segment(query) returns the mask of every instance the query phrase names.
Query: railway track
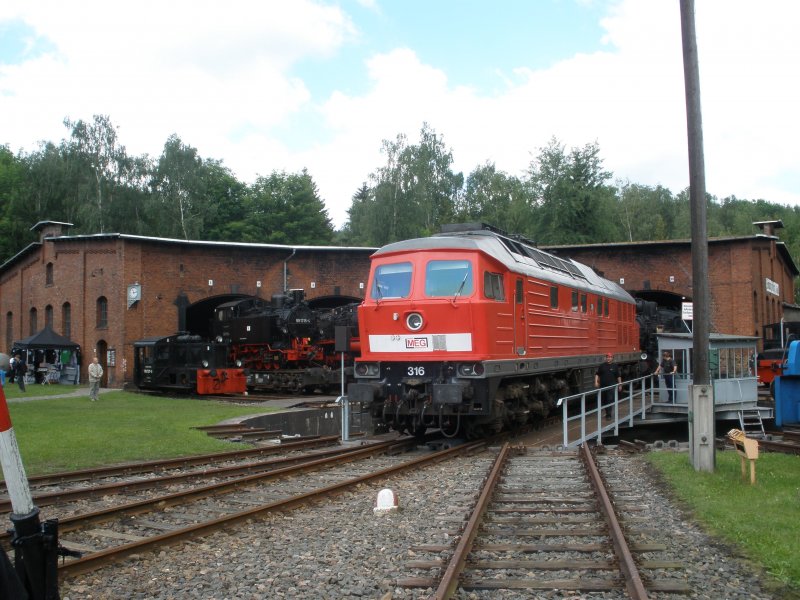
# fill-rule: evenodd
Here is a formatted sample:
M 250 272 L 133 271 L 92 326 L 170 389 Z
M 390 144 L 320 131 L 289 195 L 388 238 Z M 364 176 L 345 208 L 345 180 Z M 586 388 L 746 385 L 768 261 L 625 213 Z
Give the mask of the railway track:
M 764 451 L 775 452 L 789 454 L 800 455 L 800 428 L 793 426 L 785 426 L 782 431 L 768 431 L 767 433 L 771 439 L 764 439 L 756 438 L 760 449 Z M 732 449 L 732 446 L 727 438 L 716 438 L 717 447 L 723 449 Z M 781 438 L 777 441 L 775 438 Z
M 514 590 L 522 597 L 533 596 L 546 590 L 562 590 L 572 592 L 626 592 L 631 598 L 647 598 L 647 591 L 684 593 L 689 591 L 682 580 L 652 574 L 684 567 L 678 561 L 652 559 L 635 561 L 633 556 L 664 551 L 665 546 L 641 537 L 657 537 L 658 532 L 647 530 L 647 523 L 637 516 L 636 498 L 625 497 L 624 475 L 610 493 L 587 446 L 577 453 L 531 452 L 505 445 L 498 454 L 475 504 L 461 531 L 455 532 L 458 542 L 455 548 L 437 543 L 416 545 L 410 552 L 438 556 L 409 562 L 407 567 L 419 575 L 396 581 L 397 586 L 411 588 L 432 588 L 436 599 L 452 598 L 458 590 Z M 650 576 L 643 578 L 639 569 L 647 569 Z M 634 544 L 627 541 L 630 536 L 637 536 Z
M 337 455 L 313 458 L 303 463 L 170 494 L 165 494 L 60 519 L 59 524 L 62 545 L 69 550 L 84 554 L 79 558 L 68 558 L 59 566 L 59 576 L 63 579 L 100 568 L 134 554 L 196 538 L 275 511 L 284 511 L 409 469 L 413 469 L 485 448 L 486 441 L 479 441 L 435 452 L 425 451 L 414 456 L 401 454 L 416 447 L 416 440 L 406 438 L 351 448 Z
M 251 458 L 256 450 L 206 455 L 208 462 L 200 469 L 184 469 L 164 475 L 122 480 L 114 476 L 100 481 L 97 474 L 114 471 L 123 467 L 59 474 L 54 477 L 74 477 L 91 473 L 94 478 L 86 485 L 68 488 L 60 487 L 45 492 L 40 486 L 32 496 L 37 507 L 51 506 L 53 512 L 58 511 L 62 525 L 83 521 L 96 516 L 109 517 L 116 513 L 129 512 L 168 502 L 175 503 L 181 499 L 220 493 L 255 482 L 301 472 L 310 465 L 314 467 L 346 460 L 353 456 L 359 457 L 384 452 L 395 447 L 402 449 L 410 442 L 407 438 L 366 444 L 353 448 L 338 446 L 309 453 L 296 452 L 302 448 L 312 446 L 311 442 L 291 444 L 274 450 L 283 450 L 287 455 L 263 460 L 236 460 Z M 148 465 L 173 466 L 181 461 L 157 461 L 125 467 L 140 472 Z M 0 502 L 0 508 L 11 511 L 10 501 L 6 498 Z M 92 502 L 102 504 L 102 508 L 88 513 L 76 511 L 94 508 Z M 214 467 L 215 461 L 224 461 L 231 464 Z M 7 532 L 0 534 L 0 541 L 10 538 Z M 120 506 L 112 507 L 113 499 L 118 497 Z M 328 443 L 336 443 L 337 437 L 327 438 Z M 200 456 L 186 461 L 196 464 Z
M 97 481 L 102 479 L 127 476 L 144 473 L 153 475 L 177 469 L 184 469 L 199 465 L 205 466 L 283 453 L 336 444 L 339 436 L 325 436 L 294 442 L 282 443 L 281 445 L 269 446 L 183 457 L 127 464 L 64 472 L 28 477 L 28 482 L 33 490 L 70 482 L 87 481 Z

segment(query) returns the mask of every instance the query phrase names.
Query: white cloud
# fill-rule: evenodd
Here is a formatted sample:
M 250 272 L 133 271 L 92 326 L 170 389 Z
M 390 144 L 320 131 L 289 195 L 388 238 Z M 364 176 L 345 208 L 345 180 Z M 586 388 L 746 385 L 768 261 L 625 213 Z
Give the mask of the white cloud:
M 109 114 L 130 153 L 158 155 L 169 134 L 176 133 L 205 157 L 221 159 L 245 181 L 272 169 L 310 170 L 337 226 L 343 223 L 353 193 L 385 159 L 380 153 L 381 141 L 405 132 L 412 142 L 426 120 L 453 150 L 456 169 L 467 173 L 487 160 L 518 176 L 552 135 L 570 147 L 598 141 L 607 168 L 620 178 L 680 190 L 688 184 L 685 108 L 678 2 L 626 0 L 614 4 L 602 24 L 606 31 L 601 52 L 575 55 L 546 69 L 533 70 L 522 65 L 490 92 L 452 85 L 440 65 L 424 64 L 415 48 L 400 48 L 364 56 L 360 73 L 341 73 L 342 89 L 363 89 L 357 94 L 336 91 L 326 98 L 312 97 L 313 82 L 301 81 L 294 68 L 305 60 L 326 61 L 360 34 L 343 9 L 306 0 L 291 1 L 233 0 L 225 3 L 147 0 L 131 4 L 100 2 L 4 2 L 0 7 L 0 20 L 21 19 L 54 49 L 14 65 L 0 59 L 0 142 L 30 150 L 37 140 L 59 140 L 68 133 L 61 123 L 64 117 L 90 119 L 92 114 Z M 800 37 L 792 30 L 800 19 L 800 3 L 786 0 L 763 0 L 756 5 L 742 0 L 704 0 L 696 4 L 708 192 L 716 195 L 799 203 L 800 191 L 785 182 L 800 180 L 793 146 L 800 133 L 798 78 L 794 74 L 800 61 Z M 286 128 L 297 122 L 321 124 L 310 141 Z M 362 7 L 380 12 L 377 2 L 363 0 Z M 354 77 L 365 79 L 366 86 L 351 86 Z
M 313 171 L 325 190 L 340 188 L 331 211 L 341 220 L 351 195 L 366 173 L 383 163 L 377 152 L 379 141 L 405 131 L 413 140 L 423 121 L 429 122 L 453 150 L 457 168 L 467 173 L 487 159 L 511 174 L 519 175 L 553 135 L 569 147 L 598 141 L 606 166 L 619 178 L 650 185 L 662 184 L 677 192 L 688 186 L 688 166 L 683 65 L 679 6 L 676 2 L 621 1 L 603 22 L 607 32 L 604 52 L 572 57 L 544 70 L 519 69 L 505 90 L 491 97 L 474 90 L 449 87 L 445 73 L 422 63 L 411 50 L 398 50 L 369 60 L 371 91 L 355 98 L 336 93 L 324 107 L 328 123 L 342 133 L 332 145 L 318 150 L 319 163 Z M 777 202 L 800 203 L 800 190 L 780 185 L 772 179 L 779 176 L 800 180 L 794 152 L 800 121 L 796 116 L 799 80 L 793 74 L 800 62 L 800 38 L 792 30 L 799 19 L 800 4 L 777 1 L 758 3 L 719 0 L 699 3 L 696 21 L 700 65 L 707 191 L 720 197 L 763 198 Z M 358 156 L 345 169 L 335 158 L 341 143 Z
M 59 140 L 68 134 L 62 124 L 63 117 L 90 119 L 92 114 L 108 114 L 120 129 L 121 139 L 131 153 L 158 155 L 169 134 L 177 133 L 206 157 L 222 159 L 235 170 L 251 177 L 249 164 L 284 160 L 287 152 L 270 139 L 269 129 L 305 108 L 312 98 L 304 82 L 291 75 L 290 69 L 299 59 L 329 57 L 355 30 L 348 17 L 338 9 L 301 0 L 291 2 L 234 0 L 227 3 L 183 1 L 112 4 L 95 0 L 86 3 L 44 2 L 6 5 L 0 12 L 0 19 L 16 17 L 29 25 L 56 50 L 18 64 L 0 64 L 0 116 L 5 143 L 28 149 L 39 140 Z

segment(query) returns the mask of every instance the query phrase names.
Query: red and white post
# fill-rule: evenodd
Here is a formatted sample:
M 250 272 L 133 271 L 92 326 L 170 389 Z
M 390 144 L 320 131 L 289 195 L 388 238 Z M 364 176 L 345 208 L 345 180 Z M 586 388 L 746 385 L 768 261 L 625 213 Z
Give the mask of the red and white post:
M 12 507 L 11 520 L 14 526 L 14 535 L 12 544 L 15 549 L 14 567 L 16 578 L 4 578 L 11 590 L 0 590 L 6 594 L 13 593 L 19 585 L 24 589 L 31 600 L 55 600 L 59 599 L 57 579 L 57 562 L 58 546 L 57 521 L 48 521 L 42 526 L 39 517 L 39 509 L 34 505 L 10 416 L 4 390 L 0 386 L 0 461 Z M 9 594 L 7 597 L 20 597 Z

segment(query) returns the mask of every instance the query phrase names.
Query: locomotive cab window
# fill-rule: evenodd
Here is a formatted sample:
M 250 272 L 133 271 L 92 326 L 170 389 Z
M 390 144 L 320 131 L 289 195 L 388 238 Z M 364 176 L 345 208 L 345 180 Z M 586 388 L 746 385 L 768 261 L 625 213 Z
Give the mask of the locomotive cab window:
M 577 312 L 579 303 L 579 295 L 577 291 L 573 291 L 571 295 L 572 297 L 572 310 L 573 312 Z
M 558 287 L 553 285 L 550 289 L 550 304 L 551 308 L 556 309 L 558 308 Z
M 484 296 L 489 299 L 494 299 L 500 301 L 504 301 L 505 297 L 503 285 L 503 275 L 498 273 L 493 273 L 486 271 L 484 274 Z
M 472 265 L 467 260 L 435 260 L 428 263 L 426 268 L 425 287 L 425 295 L 429 297 L 450 297 L 471 295 L 473 291 Z
M 371 298 L 378 300 L 389 298 L 407 298 L 410 294 L 412 271 L 412 266 L 410 262 L 381 265 L 375 269 L 371 291 Z

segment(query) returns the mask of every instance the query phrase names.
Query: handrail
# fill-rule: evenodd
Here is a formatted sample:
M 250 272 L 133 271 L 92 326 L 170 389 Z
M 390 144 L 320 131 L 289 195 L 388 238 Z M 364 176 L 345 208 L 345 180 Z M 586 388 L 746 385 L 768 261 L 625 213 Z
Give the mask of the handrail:
M 633 419 L 638 416 L 645 420 L 647 410 L 654 404 L 656 381 L 652 375 L 648 375 L 622 382 L 623 391 L 618 390 L 619 384 L 594 389 L 564 397 L 558 399 L 557 403 L 562 409 L 563 447 L 576 447 L 588 440 L 596 439 L 601 443 L 603 434 L 612 431 L 614 436 L 618 435 L 620 423 L 627 421 L 628 426 L 633 426 Z M 603 391 L 612 389 L 614 393 L 613 403 L 603 405 Z M 580 424 L 580 434 L 576 439 L 570 439 L 570 427 L 577 422 Z M 610 422 L 603 423 L 603 412 L 607 409 L 613 410 L 613 417 Z M 626 406 L 628 410 L 623 419 L 620 420 L 620 406 Z

